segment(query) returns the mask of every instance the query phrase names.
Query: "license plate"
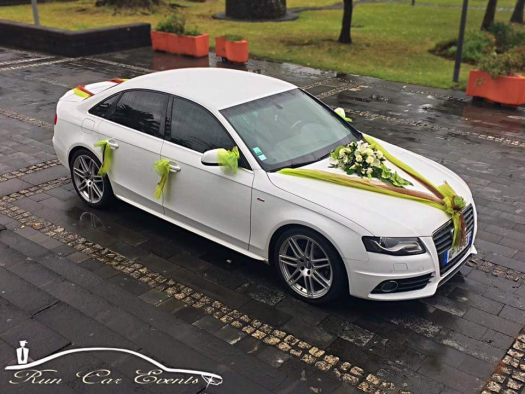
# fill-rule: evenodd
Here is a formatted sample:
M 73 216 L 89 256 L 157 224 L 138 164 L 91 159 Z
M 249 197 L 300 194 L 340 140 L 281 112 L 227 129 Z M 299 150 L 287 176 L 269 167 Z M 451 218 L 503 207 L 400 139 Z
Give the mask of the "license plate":
M 472 233 L 467 234 L 467 235 L 465 243 L 461 246 L 456 248 L 452 248 L 448 250 L 445 254 L 443 264 L 443 266 L 445 266 L 456 257 L 462 253 L 465 249 L 466 248 L 470 246 L 472 239 Z

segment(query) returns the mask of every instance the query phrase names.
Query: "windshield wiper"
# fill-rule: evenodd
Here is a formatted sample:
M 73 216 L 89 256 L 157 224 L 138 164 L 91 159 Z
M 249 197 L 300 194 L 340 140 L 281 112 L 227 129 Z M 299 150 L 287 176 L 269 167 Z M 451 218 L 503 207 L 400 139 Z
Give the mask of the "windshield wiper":
M 309 161 L 302 162 L 296 163 L 290 164 L 292 165 L 287 166 L 287 168 L 296 168 L 305 166 L 311 164 L 315 163 L 329 156 L 329 154 L 327 154 L 319 158 Z

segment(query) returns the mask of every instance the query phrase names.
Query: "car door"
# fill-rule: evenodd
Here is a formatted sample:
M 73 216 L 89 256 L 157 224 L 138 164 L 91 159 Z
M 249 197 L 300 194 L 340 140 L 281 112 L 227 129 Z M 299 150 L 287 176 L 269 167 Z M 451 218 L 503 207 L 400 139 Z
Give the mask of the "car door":
M 161 148 L 163 144 L 166 111 L 169 100 L 169 95 L 163 93 L 145 90 L 129 90 L 122 93 L 111 111 L 98 127 L 98 133 L 101 140 L 108 140 L 110 146 L 113 150 L 113 159 L 110 170 L 110 177 L 114 193 L 121 198 L 133 204 L 163 214 L 162 200 L 155 200 L 155 191 L 159 178 L 153 167 L 154 163 L 160 159 Z
M 224 173 L 219 166 L 208 166 L 201 163 L 202 154 L 206 151 L 219 148 L 232 149 L 235 145 L 234 141 L 216 117 L 203 107 L 185 99 L 173 97 L 172 109 L 168 114 L 168 122 L 170 123 L 161 155 L 163 159 L 169 160 L 172 168 L 164 197 L 165 214 L 175 221 L 242 249 L 248 249 L 250 237 L 250 214 L 252 187 L 254 176 L 247 164 L 240 164 L 245 168 L 240 168 L 236 174 Z

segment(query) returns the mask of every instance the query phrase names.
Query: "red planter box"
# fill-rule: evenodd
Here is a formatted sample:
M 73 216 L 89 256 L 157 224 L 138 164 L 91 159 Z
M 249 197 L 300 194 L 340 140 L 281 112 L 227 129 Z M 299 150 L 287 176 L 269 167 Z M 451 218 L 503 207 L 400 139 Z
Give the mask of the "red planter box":
M 469 72 L 469 76 L 466 94 L 473 97 L 479 97 L 487 99 L 493 102 L 499 103 L 507 105 L 517 106 L 525 104 L 525 77 L 519 75 L 509 76 L 501 76 L 493 80 L 488 73 L 477 70 L 473 70 Z
M 179 35 L 157 31 L 151 31 L 151 36 L 152 46 L 154 50 L 179 55 L 185 55 L 195 57 L 206 57 L 209 53 L 209 35 L 205 34 L 198 36 L 191 36 Z
M 249 59 L 248 43 L 246 40 L 238 41 L 231 41 L 227 40 L 223 37 L 215 37 L 216 49 L 216 53 L 218 57 L 224 58 L 232 62 L 239 63 L 246 63 Z

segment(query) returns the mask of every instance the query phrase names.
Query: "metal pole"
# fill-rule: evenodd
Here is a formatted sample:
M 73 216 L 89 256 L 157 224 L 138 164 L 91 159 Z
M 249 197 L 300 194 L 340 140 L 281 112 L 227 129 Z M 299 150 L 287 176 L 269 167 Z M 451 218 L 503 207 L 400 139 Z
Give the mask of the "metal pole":
M 464 0 L 463 3 L 460 26 L 458 41 L 456 58 L 454 70 L 453 82 L 457 83 L 459 80 L 460 70 L 462 58 L 462 54 L 463 46 L 467 15 L 468 7 L 468 0 Z
M 37 4 L 37 0 L 31 0 L 32 7 L 33 11 L 34 21 L 35 25 L 40 25 L 38 9 Z

